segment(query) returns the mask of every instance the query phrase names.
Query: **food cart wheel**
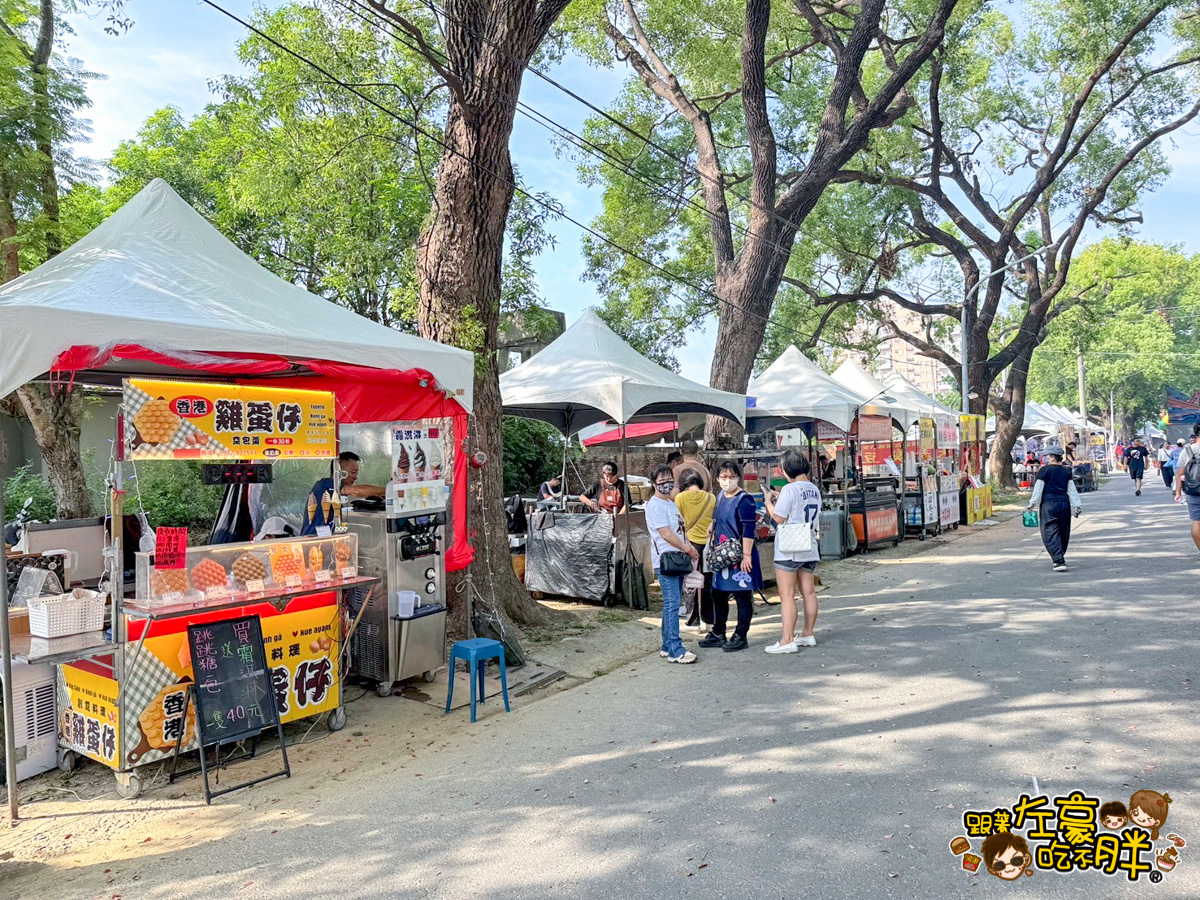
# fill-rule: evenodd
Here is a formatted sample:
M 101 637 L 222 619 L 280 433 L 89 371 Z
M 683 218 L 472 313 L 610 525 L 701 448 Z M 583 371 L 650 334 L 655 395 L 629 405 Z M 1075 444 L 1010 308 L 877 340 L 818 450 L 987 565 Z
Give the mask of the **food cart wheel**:
M 60 750 L 57 766 L 60 771 L 68 774 L 76 770 L 77 764 L 77 756 L 72 750 Z
M 328 728 L 330 732 L 336 732 L 341 730 L 345 727 L 346 721 L 346 713 L 344 707 L 337 707 L 331 713 L 328 722 Z
M 436 676 L 436 672 L 432 670 L 423 673 L 422 678 L 425 683 L 431 683 L 435 680 Z
M 376 686 L 376 690 L 379 697 L 389 697 L 392 693 L 392 684 L 387 682 L 381 682 Z
M 114 774 L 117 784 L 117 792 L 120 797 L 124 799 L 132 799 L 137 797 L 141 793 L 142 787 L 142 781 L 140 775 L 135 772 L 116 772 Z

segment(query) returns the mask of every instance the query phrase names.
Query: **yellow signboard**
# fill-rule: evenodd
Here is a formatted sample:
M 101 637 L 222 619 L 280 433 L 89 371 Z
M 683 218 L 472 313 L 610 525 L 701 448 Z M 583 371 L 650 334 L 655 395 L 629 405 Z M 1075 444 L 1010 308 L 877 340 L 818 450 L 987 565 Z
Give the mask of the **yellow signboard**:
M 63 665 L 60 670 L 59 719 L 59 737 L 61 746 L 114 768 L 118 768 L 118 752 L 120 745 L 120 720 L 118 704 L 119 686 L 115 680 L 74 665 Z
M 205 383 L 142 379 L 127 379 L 124 384 L 125 433 L 128 457 L 135 460 L 155 459 L 262 460 L 313 458 L 331 458 L 337 453 L 334 395 L 328 392 Z

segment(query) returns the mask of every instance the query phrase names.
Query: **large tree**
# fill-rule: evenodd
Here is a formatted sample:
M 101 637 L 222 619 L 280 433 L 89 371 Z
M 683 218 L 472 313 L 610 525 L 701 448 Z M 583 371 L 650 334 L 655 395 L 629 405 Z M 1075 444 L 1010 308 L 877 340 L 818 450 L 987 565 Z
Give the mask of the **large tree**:
M 1086 367 L 1086 404 L 1090 415 L 1109 421 L 1110 401 L 1117 420 L 1108 424 L 1126 437 L 1147 420 L 1157 420 L 1165 401 L 1165 388 L 1173 385 L 1189 393 L 1200 380 L 1200 260 L 1173 248 L 1121 239 L 1109 239 L 1087 248 L 1073 265 L 1068 288 L 1080 292 L 1081 300 L 1049 326 L 1047 339 L 1034 353 L 1028 381 L 1031 398 L 1075 408 L 1078 404 L 1077 357 L 1081 353 Z
M 60 20 L 61 8 L 52 0 L 5 0 L 0 3 L 0 257 L 0 283 L 17 277 L 33 255 L 33 265 L 54 257 L 62 248 L 60 180 L 73 181 L 80 171 L 69 145 L 86 137 L 86 123 L 77 117 L 89 104 L 84 87 L 87 74 L 61 55 L 64 26 Z M 30 421 L 55 494 L 58 516 L 65 518 L 91 515 L 92 505 L 80 454 L 82 408 L 79 393 L 64 388 L 37 383 L 23 386 L 15 392 L 17 410 Z
M 1125 228 L 1139 221 L 1138 196 L 1162 183 L 1169 170 L 1161 147 L 1163 140 L 1198 116 L 1195 81 L 1199 69 L 1192 4 L 1170 0 L 1065 0 L 1053 5 L 1029 4 L 1011 18 L 998 8 L 987 10 L 979 26 L 958 36 L 935 55 L 920 104 L 904 119 L 892 145 L 864 156 L 868 166 L 839 175 L 860 190 L 899 192 L 901 213 L 886 221 L 883 239 L 863 253 L 871 279 L 854 291 L 811 290 L 817 304 L 876 303 L 875 311 L 892 333 L 959 373 L 961 359 L 951 348 L 896 323 L 887 310 L 898 307 L 929 316 L 965 321 L 971 411 L 996 413 L 997 429 L 991 468 L 1006 486 L 1012 482 L 1008 458 L 1021 428 L 1030 360 L 1051 322 L 1085 296 L 1094 285 L 1068 285 L 1072 259 L 1089 226 Z M 1008 370 L 1002 385 L 995 389 L 998 376 Z
M 476 559 L 472 569 L 483 597 L 512 619 L 528 625 L 545 621 L 548 613 L 530 600 L 513 573 L 506 538 L 506 520 L 500 501 L 503 489 L 501 403 L 496 349 L 502 300 L 505 233 L 516 184 L 509 145 L 523 73 L 570 0 L 444 0 L 439 31 L 380 0 L 369 0 L 382 18 L 407 34 L 422 48 L 430 65 L 447 84 L 448 106 L 430 218 L 423 232 L 418 250 L 419 320 L 422 336 L 473 351 L 476 355 L 472 446 L 485 450 L 490 462 L 473 472 L 469 516 L 475 533 Z
M 957 0 L 901 2 L 886 10 L 884 0 L 831 4 L 794 0 L 789 11 L 769 0 L 723 0 L 698 8 L 694 3 L 591 0 L 578 6 L 577 44 L 598 61 L 611 62 L 612 53 L 630 65 L 635 76 L 607 118 L 589 125 L 596 142 L 613 148 L 623 161 L 594 167 L 606 185 L 606 208 L 597 228 L 616 243 L 637 248 L 657 269 L 591 242 L 593 272 L 617 305 L 632 306 L 635 317 L 662 320 L 663 294 L 677 289 L 676 277 L 690 283 L 694 312 L 716 311 L 719 321 L 710 381 L 714 387 L 741 393 L 746 388 L 799 232 L 830 183 L 879 131 L 898 121 L 914 103 L 908 86 L 940 43 Z M 646 174 L 661 187 L 646 186 Z

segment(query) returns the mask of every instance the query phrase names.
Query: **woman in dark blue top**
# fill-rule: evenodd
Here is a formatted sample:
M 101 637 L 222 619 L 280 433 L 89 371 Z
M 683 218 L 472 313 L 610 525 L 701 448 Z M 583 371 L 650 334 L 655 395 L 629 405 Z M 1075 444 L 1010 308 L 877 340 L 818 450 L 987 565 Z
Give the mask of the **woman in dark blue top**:
M 754 542 L 757 512 L 753 498 L 741 488 L 741 470 L 736 462 L 728 461 L 719 464 L 716 477 L 721 490 L 717 497 L 712 527 L 712 543 L 717 544 L 731 540 L 741 540 L 743 545 L 743 558 L 739 566 L 713 572 L 714 620 L 711 633 L 698 644 L 703 647 L 721 647 L 729 653 L 748 647 L 747 635 L 753 613 L 752 590 L 762 587 L 763 581 L 758 552 Z M 725 638 L 730 598 L 736 601 L 738 610 L 737 623 L 733 637 Z

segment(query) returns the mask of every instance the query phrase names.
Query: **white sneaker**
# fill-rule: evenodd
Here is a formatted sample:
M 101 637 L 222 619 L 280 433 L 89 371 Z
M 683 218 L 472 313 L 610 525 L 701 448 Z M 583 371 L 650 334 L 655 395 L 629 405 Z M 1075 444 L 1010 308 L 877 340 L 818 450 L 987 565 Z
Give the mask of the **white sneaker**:
M 764 651 L 769 654 L 781 654 L 798 653 L 798 648 L 795 640 L 786 644 L 782 644 L 778 641 L 764 648 Z
M 1053 571 L 1058 572 L 1065 572 L 1069 570 L 1065 563 L 1060 563 L 1053 566 Z
M 795 643 L 797 647 L 815 647 L 816 643 L 815 636 L 797 636 L 795 639 Z
M 668 658 L 668 652 L 664 650 L 660 650 L 659 652 L 660 658 Z
M 682 633 L 698 634 L 702 627 L 698 625 L 688 625 L 682 622 L 679 624 L 679 631 Z
M 667 657 L 668 663 L 687 664 L 691 664 L 696 662 L 697 658 L 696 654 L 686 650 L 680 657 Z

